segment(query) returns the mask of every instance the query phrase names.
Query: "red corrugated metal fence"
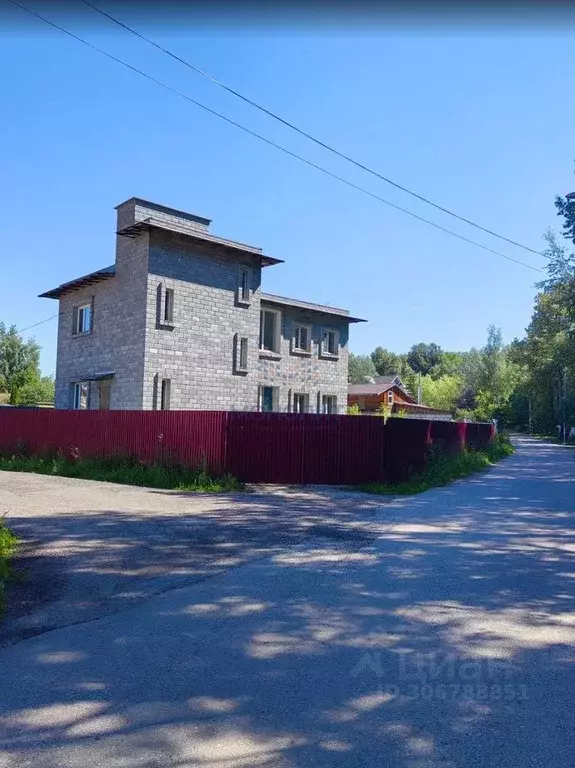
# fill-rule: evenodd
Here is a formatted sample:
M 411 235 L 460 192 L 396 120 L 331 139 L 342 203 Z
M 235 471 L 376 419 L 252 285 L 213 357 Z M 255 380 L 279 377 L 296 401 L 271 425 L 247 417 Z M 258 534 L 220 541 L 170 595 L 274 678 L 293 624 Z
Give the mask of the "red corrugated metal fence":
M 209 411 L 77 411 L 1 408 L 0 413 L 0 451 L 6 453 L 24 445 L 30 454 L 78 451 L 80 457 L 131 455 L 148 462 L 171 460 L 194 466 L 206 465 L 212 473 L 230 472 L 243 481 L 300 484 L 353 484 L 404 479 L 425 465 L 429 444 L 441 441 L 448 450 L 460 450 L 462 446 L 479 447 L 493 439 L 494 429 L 492 424 L 450 423 L 410 419 L 389 419 L 386 424 L 380 416 L 361 416 L 311 415 Z

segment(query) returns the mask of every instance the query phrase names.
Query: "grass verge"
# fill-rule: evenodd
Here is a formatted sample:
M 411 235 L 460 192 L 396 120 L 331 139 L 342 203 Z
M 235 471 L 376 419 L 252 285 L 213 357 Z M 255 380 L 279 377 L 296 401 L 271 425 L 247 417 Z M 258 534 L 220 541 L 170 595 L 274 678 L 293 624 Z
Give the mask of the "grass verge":
M 5 584 L 11 576 L 10 559 L 14 553 L 17 545 L 17 540 L 13 533 L 5 526 L 4 521 L 0 518 L 0 619 L 4 611 L 5 605 Z
M 0 457 L 0 470 L 19 472 L 31 472 L 39 474 L 69 477 L 164 489 L 193 492 L 242 491 L 243 485 L 231 475 L 216 477 L 210 475 L 205 468 L 194 469 L 186 466 L 175 464 L 145 464 L 136 458 L 121 456 L 97 459 L 86 459 L 71 460 L 63 456 L 47 457 L 12 455 Z
M 444 486 L 456 480 L 485 469 L 491 466 L 503 458 L 514 453 L 514 448 L 506 435 L 499 434 L 491 445 L 481 450 L 466 450 L 457 454 L 449 454 L 439 451 L 433 452 L 426 468 L 405 481 L 398 483 L 378 483 L 361 485 L 358 489 L 369 493 L 393 495 L 411 495 L 420 493 L 434 487 Z

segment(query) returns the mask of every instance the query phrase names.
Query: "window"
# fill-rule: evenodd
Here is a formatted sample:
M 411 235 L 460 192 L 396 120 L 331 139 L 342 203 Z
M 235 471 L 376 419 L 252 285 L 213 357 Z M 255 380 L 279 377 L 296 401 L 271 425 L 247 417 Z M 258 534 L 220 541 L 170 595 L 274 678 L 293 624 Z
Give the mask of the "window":
M 92 328 L 92 303 L 88 303 L 74 308 L 73 313 L 73 333 L 74 335 L 90 333 Z
M 261 312 L 260 341 L 260 346 L 261 350 L 272 352 L 279 354 L 280 350 L 281 332 L 281 312 L 278 310 L 264 309 Z
M 279 388 L 271 386 L 261 386 L 259 393 L 259 410 L 262 412 L 275 412 L 279 410 Z
M 247 304 L 250 302 L 251 294 L 251 272 L 250 268 L 242 265 L 240 265 L 238 275 L 237 300 L 242 303 Z
M 322 395 L 322 414 L 337 414 L 337 397 L 334 395 Z
M 302 353 L 309 353 L 311 350 L 311 327 L 307 325 L 297 324 L 294 327 L 294 333 L 292 341 L 292 351 Z
M 293 413 L 309 413 L 309 394 L 303 393 L 293 393 L 293 405 L 292 407 Z
M 171 380 L 169 379 L 161 379 L 161 410 L 170 410 L 170 402 Z
M 394 399 L 394 394 L 392 390 L 389 390 L 387 394 L 387 397 L 388 405 L 393 405 Z
M 175 289 L 166 287 L 165 284 L 160 282 L 157 286 L 156 319 L 156 327 L 160 329 L 169 330 L 173 329 L 174 325 L 175 295 Z
M 322 355 L 331 356 L 337 356 L 339 349 L 339 334 L 337 330 L 325 329 L 322 332 L 322 338 L 321 351 Z
M 172 323 L 174 315 L 174 289 L 166 288 L 165 291 L 164 300 L 163 319 L 165 323 Z
M 88 409 L 89 391 L 89 382 L 77 382 L 73 384 L 73 409 L 82 410 Z
M 234 338 L 234 370 L 237 372 L 247 372 L 248 366 L 248 337 L 242 337 L 236 334 Z

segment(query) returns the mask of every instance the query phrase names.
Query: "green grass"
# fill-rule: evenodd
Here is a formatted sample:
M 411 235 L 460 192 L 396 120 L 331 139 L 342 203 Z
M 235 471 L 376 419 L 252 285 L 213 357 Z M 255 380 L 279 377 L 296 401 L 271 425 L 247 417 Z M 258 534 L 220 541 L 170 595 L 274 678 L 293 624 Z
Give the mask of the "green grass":
M 439 450 L 433 452 L 425 469 L 400 483 L 378 483 L 362 485 L 359 489 L 369 493 L 393 495 L 411 495 L 420 493 L 434 487 L 444 486 L 456 480 L 485 469 L 491 466 L 503 458 L 512 454 L 514 449 L 506 435 L 499 434 L 491 445 L 481 451 L 466 450 L 457 454 L 447 454 Z
M 205 468 L 192 468 L 176 464 L 146 464 L 133 457 L 121 456 L 107 458 L 70 460 L 62 456 L 28 456 L 15 454 L 10 456 L 0 456 L 0 470 L 19 472 L 31 472 L 39 474 L 69 477 L 180 491 L 205 492 L 239 491 L 244 487 L 237 479 L 230 475 L 215 477 L 210 475 Z
M 5 584 L 11 576 L 10 559 L 14 553 L 17 545 L 17 540 L 13 533 L 5 526 L 4 521 L 0 518 L 0 618 L 5 608 Z

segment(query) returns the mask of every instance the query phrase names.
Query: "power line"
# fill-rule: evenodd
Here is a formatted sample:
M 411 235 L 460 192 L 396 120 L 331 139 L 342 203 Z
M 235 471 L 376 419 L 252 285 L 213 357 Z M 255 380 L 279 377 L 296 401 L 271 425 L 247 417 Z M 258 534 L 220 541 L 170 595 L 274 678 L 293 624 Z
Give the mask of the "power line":
M 80 0 L 86 5 L 126 30 L 195 72 L 206 78 L 221 88 L 286 126 L 330 152 L 398 189 L 469 225 L 520 248 L 537 255 L 545 255 L 540 252 L 487 228 L 436 203 L 422 195 L 401 185 L 310 134 L 289 121 L 227 85 L 195 65 L 175 54 L 105 11 L 99 8 L 87 0 Z
M 543 272 L 543 270 L 483 245 L 395 204 L 364 188 L 295 153 L 218 112 L 139 69 L 107 52 L 28 8 L 13 0 L 7 0 L 12 4 L 86 46 L 158 85 L 233 126 L 313 168 L 385 204 L 433 227 L 486 251 L 537 272 Z
M 63 313 L 57 313 L 45 319 L 27 327 L 16 330 L 16 333 L 19 334 L 36 327 L 53 319 L 57 317 Z

